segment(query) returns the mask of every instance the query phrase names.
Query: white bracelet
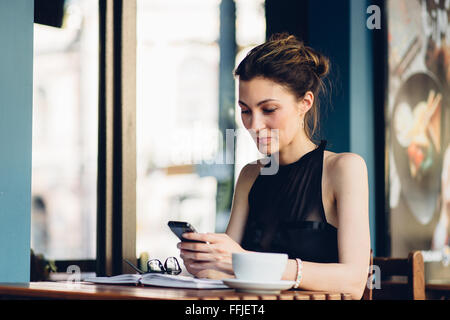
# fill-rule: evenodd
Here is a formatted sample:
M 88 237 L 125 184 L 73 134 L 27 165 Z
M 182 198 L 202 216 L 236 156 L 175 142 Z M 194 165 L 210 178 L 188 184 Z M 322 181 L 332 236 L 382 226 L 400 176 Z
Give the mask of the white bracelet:
M 297 266 L 297 274 L 295 283 L 294 288 L 298 288 L 299 287 L 302 276 L 302 272 L 303 264 L 302 260 L 298 258 L 296 258 Z

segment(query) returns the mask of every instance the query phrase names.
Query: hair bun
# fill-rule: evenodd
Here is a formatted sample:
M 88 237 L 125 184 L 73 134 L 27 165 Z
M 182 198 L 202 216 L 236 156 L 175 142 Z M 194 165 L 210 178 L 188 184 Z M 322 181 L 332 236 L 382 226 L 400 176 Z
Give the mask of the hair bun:
M 328 58 L 327 58 L 320 54 L 318 54 L 318 59 L 316 64 L 315 65 L 315 71 L 318 76 L 322 78 L 323 77 L 327 76 L 329 72 L 330 64 Z
M 309 64 L 313 71 L 318 77 L 322 78 L 328 75 L 330 67 L 330 63 L 328 59 L 323 55 L 317 52 L 312 48 L 305 45 L 303 41 L 299 40 L 295 35 L 290 34 L 286 32 L 281 32 L 279 33 L 275 33 L 270 36 L 269 41 L 278 43 L 278 45 L 287 46 L 287 45 L 292 46 L 296 48 L 307 58 L 306 63 Z
M 318 77 L 322 78 L 328 75 L 330 67 L 330 64 L 329 59 L 320 53 L 317 52 L 313 49 L 307 46 L 305 46 L 301 49 L 303 50 L 305 55 L 309 61 L 309 63 L 311 67 L 314 72 Z

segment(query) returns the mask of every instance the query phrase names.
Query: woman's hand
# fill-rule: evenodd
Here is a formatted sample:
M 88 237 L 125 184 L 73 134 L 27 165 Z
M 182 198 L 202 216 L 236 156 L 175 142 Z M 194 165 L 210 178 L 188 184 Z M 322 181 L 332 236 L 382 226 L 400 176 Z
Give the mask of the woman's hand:
M 247 252 L 241 246 L 226 234 L 204 233 L 184 233 L 183 237 L 190 240 L 203 241 L 207 243 L 180 242 L 176 245 L 180 250 L 180 256 L 183 260 L 186 268 L 190 273 L 199 278 L 207 278 L 218 279 L 229 278 L 234 276 L 232 265 L 232 253 L 239 252 Z

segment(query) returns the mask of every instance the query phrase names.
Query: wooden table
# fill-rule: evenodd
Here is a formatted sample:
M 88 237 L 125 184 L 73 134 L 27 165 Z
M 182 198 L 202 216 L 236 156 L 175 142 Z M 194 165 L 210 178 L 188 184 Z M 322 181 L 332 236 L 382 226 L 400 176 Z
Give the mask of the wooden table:
M 30 299 L 79 299 L 84 300 L 89 299 L 99 299 L 103 300 L 107 299 L 122 300 L 130 299 L 137 300 L 240 300 L 351 300 L 351 295 L 347 294 L 323 292 L 314 292 L 298 290 L 294 290 L 284 291 L 276 295 L 267 294 L 261 295 L 237 292 L 231 289 L 215 290 L 211 290 L 179 289 L 173 288 L 133 286 L 127 285 L 114 285 L 94 284 L 82 282 L 78 283 L 56 282 L 32 282 L 28 283 L 20 283 L 12 284 L 0 283 L 0 298 L 7 299 L 11 298 Z

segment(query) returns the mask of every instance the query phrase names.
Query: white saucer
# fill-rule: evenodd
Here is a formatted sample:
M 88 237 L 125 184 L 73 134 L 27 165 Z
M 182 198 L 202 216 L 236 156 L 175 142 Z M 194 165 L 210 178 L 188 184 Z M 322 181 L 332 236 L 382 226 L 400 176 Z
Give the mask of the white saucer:
M 289 281 L 285 280 L 265 282 L 259 281 L 253 281 L 237 279 L 222 279 L 223 283 L 228 286 L 235 289 L 240 292 L 256 293 L 267 294 L 279 294 L 281 290 L 287 290 L 293 287 L 296 281 Z

